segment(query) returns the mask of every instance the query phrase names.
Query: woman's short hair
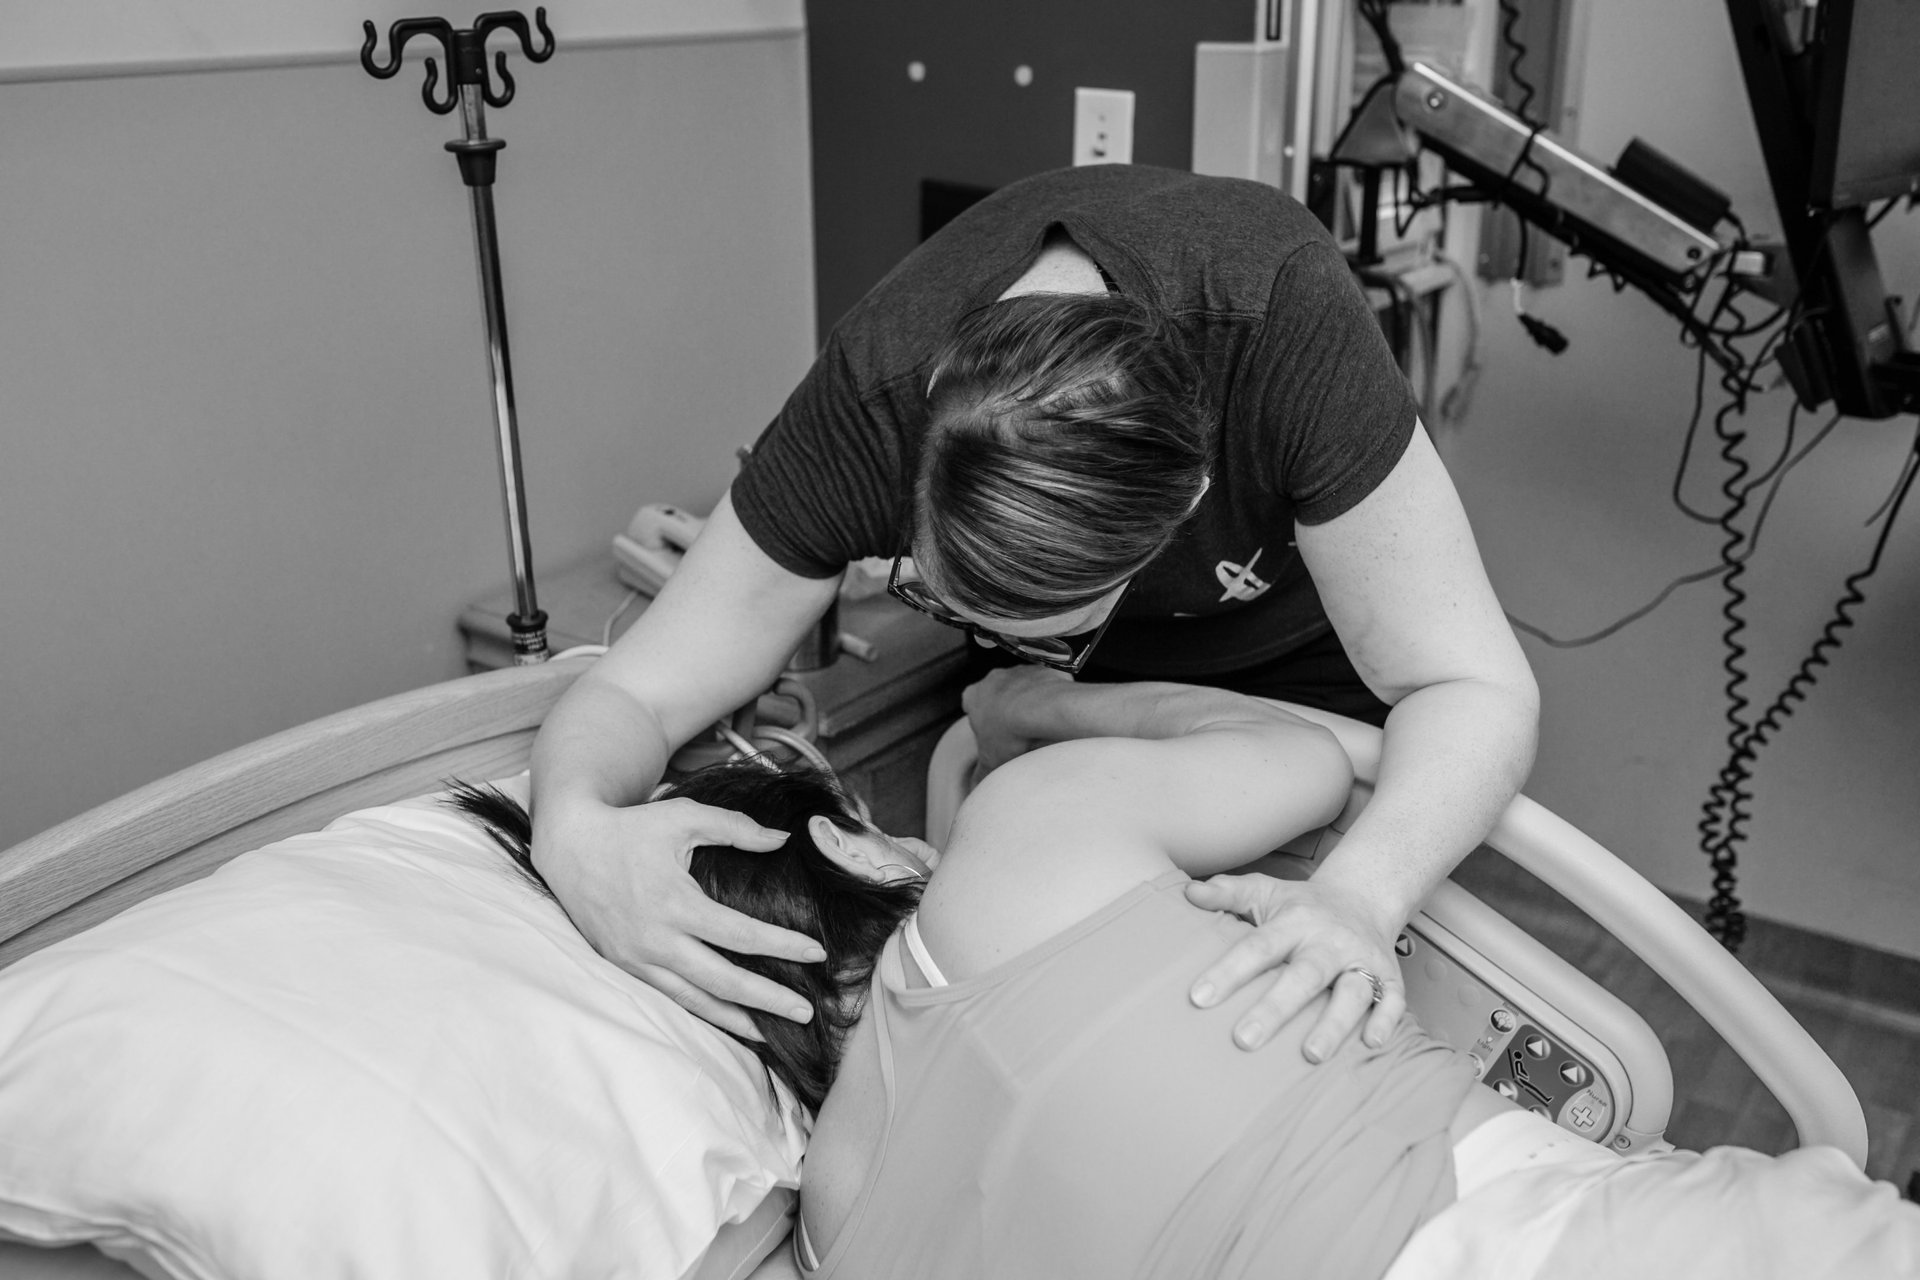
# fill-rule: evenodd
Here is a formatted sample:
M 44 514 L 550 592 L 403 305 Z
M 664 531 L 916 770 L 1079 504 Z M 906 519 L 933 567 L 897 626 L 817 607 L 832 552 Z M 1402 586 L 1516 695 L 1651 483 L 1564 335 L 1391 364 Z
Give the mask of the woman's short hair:
M 772 852 L 749 852 L 722 845 L 697 846 L 688 869 L 708 898 L 748 915 L 815 938 L 826 951 L 826 960 L 809 964 L 717 949 L 735 964 L 798 992 L 812 1006 L 813 1018 L 804 1024 L 757 1010 L 748 1010 L 763 1041 L 740 1040 L 810 1109 L 817 1110 L 832 1083 L 846 1034 L 857 1022 L 876 960 L 886 940 L 918 903 L 920 883 L 877 884 L 847 873 L 820 852 L 808 832 L 809 819 L 821 815 L 848 832 L 864 829 L 847 797 L 831 776 L 809 767 L 775 771 L 756 761 L 716 765 L 694 772 L 664 791 L 655 802 L 681 797 L 743 813 L 764 827 L 789 832 L 787 843 Z M 552 892 L 531 861 L 529 814 L 518 802 L 493 788 L 454 783 L 450 803 L 480 822 L 542 892 Z
M 1140 569 L 1169 543 L 1204 486 L 1213 432 L 1195 367 L 1165 317 L 1125 295 L 1041 294 L 1002 299 L 965 316 L 931 364 L 928 425 L 916 482 L 912 552 L 920 575 L 948 604 L 995 618 L 1043 618 L 1085 606 Z

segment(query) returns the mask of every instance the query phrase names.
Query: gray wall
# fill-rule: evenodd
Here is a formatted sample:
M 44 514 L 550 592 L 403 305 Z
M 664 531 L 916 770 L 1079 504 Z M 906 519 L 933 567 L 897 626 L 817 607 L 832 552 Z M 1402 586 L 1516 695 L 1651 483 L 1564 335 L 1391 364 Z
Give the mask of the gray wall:
M 1562 328 L 1573 346 L 1557 359 L 1534 346 L 1516 323 L 1505 283 L 1483 289 L 1485 370 L 1468 420 L 1439 436 L 1504 602 L 1511 612 L 1565 638 L 1589 634 L 1653 597 L 1672 577 L 1715 564 L 1721 535 L 1682 516 L 1668 500 L 1693 394 L 1694 353 L 1679 346 L 1676 325 L 1640 295 L 1573 280 L 1530 295 L 1528 307 Z M 1809 696 L 1759 758 L 1741 882 L 1748 912 L 1920 957 L 1920 667 L 1920 498 L 1904 511 L 1853 628 Z M 1726 757 L 1719 587 L 1708 583 L 1683 588 L 1653 615 L 1593 647 L 1563 651 L 1525 640 L 1544 692 L 1543 747 L 1527 791 L 1606 843 L 1665 888 L 1701 898 L 1710 879 L 1695 830 L 1700 805 Z M 1579 145 L 1607 161 L 1637 134 L 1727 191 L 1751 229 L 1778 229 L 1723 5 L 1591 0 Z M 1887 496 L 1915 436 L 1913 419 L 1844 423 L 1787 479 L 1747 574 L 1751 697 L 1770 701 L 1819 633 L 1849 573 L 1865 564 L 1876 532 L 1863 524 Z M 1883 270 L 1894 293 L 1920 289 L 1920 225 L 1897 213 L 1878 232 Z M 1757 399 L 1745 421 L 1748 459 L 1771 459 L 1781 441 L 1790 398 L 1782 391 Z M 1726 472 L 1705 422 L 1686 491 L 1693 504 L 1718 510 L 1717 487 Z M 1803 415 L 1801 442 L 1829 415 Z
M 919 240 L 920 181 L 930 179 L 990 188 L 1071 162 L 1075 86 L 1126 89 L 1136 93 L 1133 158 L 1137 163 L 1190 167 L 1195 43 L 1203 40 L 1246 41 L 1253 37 L 1256 5 L 1250 0 L 974 0 L 961 4 L 932 4 L 910 0 L 808 0 L 813 125 L 813 164 L 820 326 L 822 334 Z M 915 83 L 907 73 L 910 62 L 922 63 L 925 78 Z M 1033 73 L 1029 85 L 1017 84 L 1014 72 L 1023 65 Z
M 164 773 L 308 718 L 464 672 L 455 621 L 462 605 L 508 578 L 466 192 L 442 144 L 459 126 L 422 108 L 417 64 L 385 84 L 347 64 L 0 84 L 0 803 L 0 847 Z M 601 547 L 643 500 L 709 505 L 732 473 L 732 448 L 755 437 L 812 357 L 813 309 L 804 37 L 788 35 L 576 49 L 519 72 L 519 99 L 488 122 L 505 141 L 496 193 L 537 567 L 561 566 Z

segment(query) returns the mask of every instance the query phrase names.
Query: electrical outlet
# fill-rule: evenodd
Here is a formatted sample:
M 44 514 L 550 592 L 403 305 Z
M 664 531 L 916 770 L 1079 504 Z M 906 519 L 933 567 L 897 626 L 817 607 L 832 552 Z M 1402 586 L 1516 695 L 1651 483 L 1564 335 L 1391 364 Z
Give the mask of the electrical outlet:
M 1073 165 L 1132 162 L 1135 95 L 1133 91 L 1079 87 L 1075 91 L 1075 106 L 1072 160 Z

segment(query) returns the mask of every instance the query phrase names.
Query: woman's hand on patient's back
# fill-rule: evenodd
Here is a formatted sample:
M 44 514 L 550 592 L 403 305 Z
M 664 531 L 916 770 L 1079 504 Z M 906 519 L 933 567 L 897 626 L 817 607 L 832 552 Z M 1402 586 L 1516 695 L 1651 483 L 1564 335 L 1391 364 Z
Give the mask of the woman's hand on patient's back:
M 765 828 L 743 814 L 679 798 L 622 808 L 579 797 L 571 797 L 563 812 L 545 811 L 537 817 L 533 849 L 536 862 L 580 931 L 601 954 L 709 1022 L 743 1037 L 759 1039 L 746 1007 L 804 1022 L 812 1009 L 798 994 L 733 964 L 715 950 L 778 956 L 805 963 L 825 958 L 820 944 L 804 935 L 769 924 L 710 900 L 687 870 L 696 846 L 715 844 L 755 851 L 775 850 L 785 844 L 787 833 Z
M 1188 885 L 1187 898 L 1198 907 L 1232 913 L 1258 926 L 1202 974 L 1191 992 L 1195 1004 L 1209 1008 L 1269 971 L 1279 970 L 1266 994 L 1239 1018 L 1233 1035 L 1242 1048 L 1257 1049 L 1331 987 L 1331 997 L 1302 1044 L 1309 1061 L 1325 1061 L 1359 1029 L 1369 1047 L 1384 1043 L 1406 1009 L 1405 990 L 1393 948 L 1399 925 L 1384 919 L 1363 894 L 1318 880 L 1287 881 L 1263 874 L 1220 875 Z M 1365 975 L 1348 972 L 1358 965 L 1379 978 L 1385 993 L 1376 1004 Z

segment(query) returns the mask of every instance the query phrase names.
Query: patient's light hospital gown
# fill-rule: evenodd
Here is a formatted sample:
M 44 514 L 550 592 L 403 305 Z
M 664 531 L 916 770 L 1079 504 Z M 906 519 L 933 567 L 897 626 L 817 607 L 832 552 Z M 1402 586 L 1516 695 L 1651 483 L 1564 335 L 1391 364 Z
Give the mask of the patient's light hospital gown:
M 850 1214 L 823 1248 L 814 1280 L 1060 1280 L 1133 1276 L 1141 1280 L 1707 1280 L 1920 1280 L 1920 1209 L 1866 1178 L 1837 1150 L 1816 1147 L 1775 1158 L 1736 1148 L 1624 1158 L 1518 1109 L 1493 1118 L 1454 1145 L 1448 1124 L 1474 1083 L 1469 1059 L 1405 1020 L 1378 1049 L 1350 1039 L 1325 1065 L 1308 1065 L 1297 1050 L 1305 1019 L 1281 1031 L 1296 1040 L 1253 1055 L 1234 1047 L 1227 1031 L 1250 990 L 1211 1010 L 1194 1010 L 1186 996 L 1192 968 L 1253 927 L 1185 900 L 1186 877 L 1177 870 L 1141 884 L 1073 927 L 980 975 L 932 988 L 906 984 L 897 934 L 876 970 L 870 1003 L 842 1070 L 866 1070 L 856 1053 L 876 1058 L 886 1098 L 884 1138 Z M 829 1107 L 813 1133 L 819 1142 L 833 1123 Z

